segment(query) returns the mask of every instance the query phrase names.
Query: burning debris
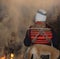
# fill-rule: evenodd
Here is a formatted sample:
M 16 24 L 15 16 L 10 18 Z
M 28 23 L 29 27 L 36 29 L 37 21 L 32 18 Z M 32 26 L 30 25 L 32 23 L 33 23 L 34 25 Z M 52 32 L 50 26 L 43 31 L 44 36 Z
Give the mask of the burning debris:
M 0 59 L 7 59 L 5 58 L 7 57 L 4 56 L 0 57 Z

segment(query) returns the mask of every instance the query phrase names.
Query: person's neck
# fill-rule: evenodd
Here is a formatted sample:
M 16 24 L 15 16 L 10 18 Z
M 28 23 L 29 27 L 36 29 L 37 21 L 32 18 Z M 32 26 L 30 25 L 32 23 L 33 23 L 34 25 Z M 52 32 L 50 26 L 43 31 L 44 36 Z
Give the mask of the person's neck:
M 36 27 L 41 28 L 45 28 L 46 26 L 42 24 L 43 25 L 36 25 Z
M 44 28 L 46 27 L 46 24 L 43 22 L 39 22 L 41 23 L 35 23 L 35 26 L 41 28 L 39 27 Z

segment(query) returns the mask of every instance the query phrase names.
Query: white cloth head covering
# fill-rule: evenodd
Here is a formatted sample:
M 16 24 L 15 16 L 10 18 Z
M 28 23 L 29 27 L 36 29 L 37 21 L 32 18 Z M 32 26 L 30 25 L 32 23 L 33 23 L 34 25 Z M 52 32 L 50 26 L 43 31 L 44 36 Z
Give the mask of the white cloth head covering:
M 40 21 L 46 21 L 47 16 L 46 13 L 48 13 L 44 10 L 40 9 L 37 13 L 35 17 L 35 22 Z

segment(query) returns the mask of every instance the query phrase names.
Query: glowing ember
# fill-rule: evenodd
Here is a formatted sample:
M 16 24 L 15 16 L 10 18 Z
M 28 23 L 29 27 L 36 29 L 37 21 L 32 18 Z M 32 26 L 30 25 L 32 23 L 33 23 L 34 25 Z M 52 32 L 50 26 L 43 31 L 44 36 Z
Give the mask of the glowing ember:
M 14 56 L 13 52 L 12 54 L 11 52 L 11 58 L 15 57 Z
M 7 57 L 4 56 L 0 57 L 0 59 L 7 59 L 5 58 Z

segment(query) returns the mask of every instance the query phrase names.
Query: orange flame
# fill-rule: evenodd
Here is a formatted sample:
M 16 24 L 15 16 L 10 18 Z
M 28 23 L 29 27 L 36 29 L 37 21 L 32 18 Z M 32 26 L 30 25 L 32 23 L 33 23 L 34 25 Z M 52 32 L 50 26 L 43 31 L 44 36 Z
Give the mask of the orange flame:
M 0 57 L 0 59 L 7 59 L 5 58 L 7 57 L 4 56 Z

